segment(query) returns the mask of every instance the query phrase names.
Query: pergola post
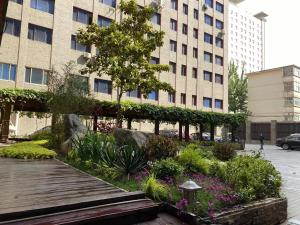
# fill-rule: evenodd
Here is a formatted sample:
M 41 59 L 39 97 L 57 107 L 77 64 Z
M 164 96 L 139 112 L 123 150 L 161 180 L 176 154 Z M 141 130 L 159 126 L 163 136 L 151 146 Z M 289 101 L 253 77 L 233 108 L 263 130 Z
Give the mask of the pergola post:
M 183 138 L 182 131 L 182 122 L 179 122 L 179 139 L 181 142 Z
M 127 121 L 127 129 L 130 130 L 132 129 L 132 118 L 128 118 Z
M 97 126 L 98 120 L 98 116 L 95 114 L 93 118 L 93 131 L 96 132 L 97 132 Z
M 214 124 L 210 124 L 210 140 L 213 141 L 214 141 L 215 132 L 215 128 Z
M 232 125 L 231 128 L 231 135 L 232 133 L 231 138 L 231 142 L 235 142 L 236 136 L 235 138 L 236 134 L 236 127 Z
M 159 135 L 159 120 L 155 120 L 155 135 Z
M 185 141 L 188 142 L 190 138 L 189 135 L 189 123 L 185 123 Z
M 10 116 L 11 115 L 12 105 L 11 103 L 6 103 L 4 106 L 3 114 L 2 118 L 1 135 L 0 142 L 2 143 L 6 143 L 8 139 L 9 133 Z
M 203 138 L 204 126 L 202 122 L 200 125 L 199 133 L 200 135 L 200 141 L 203 141 Z

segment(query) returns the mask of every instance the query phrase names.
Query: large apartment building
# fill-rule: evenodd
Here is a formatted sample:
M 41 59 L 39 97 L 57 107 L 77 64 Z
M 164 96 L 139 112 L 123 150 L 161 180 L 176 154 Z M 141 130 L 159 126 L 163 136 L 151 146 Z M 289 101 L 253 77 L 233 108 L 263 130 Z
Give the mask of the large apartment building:
M 148 99 L 144 99 L 138 91 L 134 91 L 127 94 L 124 100 L 168 106 L 175 106 L 208 111 L 227 112 L 228 108 L 228 80 L 227 69 L 228 63 L 227 48 L 228 0 L 177 0 L 162 0 L 156 2 L 164 7 L 152 17 L 152 22 L 155 28 L 165 31 L 164 46 L 156 50 L 153 54 L 152 63 L 170 64 L 170 71 L 158 74 L 160 80 L 168 82 L 176 89 L 175 94 L 161 91 L 149 93 Z M 47 73 L 52 67 L 59 71 L 62 65 L 70 61 L 74 61 L 83 66 L 87 59 L 96 53 L 96 48 L 82 45 L 76 41 L 75 35 L 78 30 L 93 22 L 103 26 L 109 26 L 112 20 L 119 21 L 121 16 L 117 6 L 120 0 L 9 0 L 6 22 L 0 53 L 0 88 L 8 87 L 29 88 L 40 90 L 47 90 Z M 87 78 L 96 98 L 107 100 L 116 100 L 116 91 L 112 89 L 112 83 L 106 75 L 100 78 L 91 73 Z M 150 0 L 137 0 L 139 5 L 151 4 Z
M 259 71 L 264 69 L 265 59 L 265 25 L 267 14 L 262 12 L 255 15 L 253 15 L 245 10 L 238 5 L 246 0 L 229 0 L 229 25 L 228 32 L 229 30 L 228 53 L 228 59 L 238 65 L 240 70 L 244 67 L 244 72 L 247 73 Z
M 281 67 L 248 74 L 248 85 L 249 99 L 248 108 L 251 114 L 249 118 L 252 122 L 269 122 L 272 120 L 277 120 L 278 122 L 287 121 L 300 121 L 300 67 L 294 65 Z

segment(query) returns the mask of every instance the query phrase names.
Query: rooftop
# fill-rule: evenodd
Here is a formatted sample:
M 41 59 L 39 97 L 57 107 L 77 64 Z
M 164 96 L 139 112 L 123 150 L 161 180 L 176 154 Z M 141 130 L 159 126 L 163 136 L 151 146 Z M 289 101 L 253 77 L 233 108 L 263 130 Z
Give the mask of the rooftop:
M 295 68 L 300 69 L 300 67 L 296 65 L 292 64 L 292 65 L 283 66 L 281 67 L 277 67 L 273 68 L 260 71 L 250 73 L 246 74 L 246 76 L 255 75 L 267 72 L 278 70 L 283 69 L 289 67 L 297 67 Z
M 239 4 L 245 1 L 246 0 L 228 0 L 232 3 L 235 4 Z
M 261 12 L 256 14 L 253 16 L 261 20 L 265 20 L 266 17 L 268 17 L 268 13 L 267 15 L 265 12 Z

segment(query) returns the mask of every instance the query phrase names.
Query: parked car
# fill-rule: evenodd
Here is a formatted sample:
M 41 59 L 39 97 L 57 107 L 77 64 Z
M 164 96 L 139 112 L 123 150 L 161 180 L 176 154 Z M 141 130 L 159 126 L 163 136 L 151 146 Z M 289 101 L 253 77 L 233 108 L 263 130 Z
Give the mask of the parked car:
M 276 146 L 280 147 L 285 150 L 292 149 L 300 148 L 300 134 L 290 134 L 292 135 L 282 138 L 278 138 L 276 141 Z
M 190 134 L 191 141 L 192 140 L 201 140 L 200 133 L 194 133 Z M 210 134 L 208 133 L 203 133 L 203 140 L 205 141 L 209 141 L 210 139 Z
M 178 130 L 173 129 L 171 130 L 161 130 L 159 131 L 160 135 L 165 137 L 174 138 L 178 137 Z

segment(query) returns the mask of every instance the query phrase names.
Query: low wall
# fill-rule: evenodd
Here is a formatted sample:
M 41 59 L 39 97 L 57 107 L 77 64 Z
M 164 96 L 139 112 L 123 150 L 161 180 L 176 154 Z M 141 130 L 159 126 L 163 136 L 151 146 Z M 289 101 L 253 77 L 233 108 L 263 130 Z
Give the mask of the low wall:
M 279 199 L 275 198 L 271 198 L 265 200 L 246 205 L 241 208 L 231 210 L 217 215 L 214 222 L 215 224 L 230 225 L 277 225 L 283 223 L 287 218 L 287 198 L 281 198 Z
M 287 218 L 287 198 L 269 198 L 264 200 L 258 201 L 233 209 L 217 214 L 214 218 L 213 225 L 277 225 L 283 223 Z M 161 211 L 165 211 L 177 217 L 187 223 L 193 225 L 201 225 L 210 224 L 212 223 L 199 222 L 199 218 L 194 214 L 181 212 L 174 206 L 169 205 L 165 205 L 161 207 Z M 209 218 L 202 218 L 201 221 L 209 221 Z

